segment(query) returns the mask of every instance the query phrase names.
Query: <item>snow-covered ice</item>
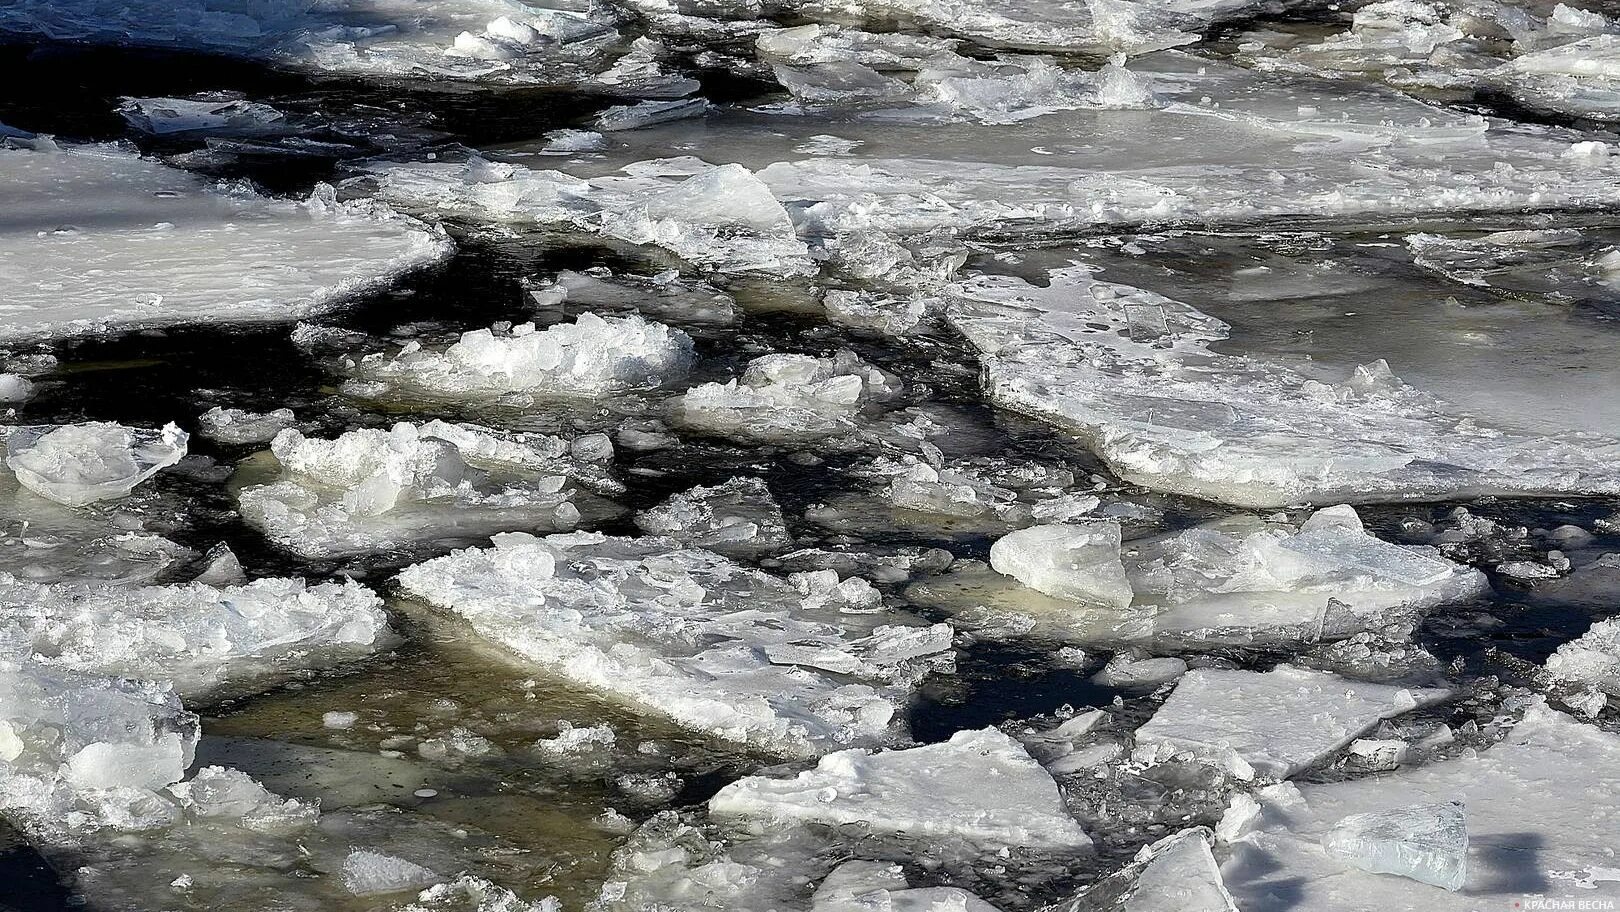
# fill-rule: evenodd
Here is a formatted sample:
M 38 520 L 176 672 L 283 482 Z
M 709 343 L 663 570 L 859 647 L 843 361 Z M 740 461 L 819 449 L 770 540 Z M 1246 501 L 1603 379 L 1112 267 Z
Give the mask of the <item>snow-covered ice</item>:
M 1091 841 L 1067 809 L 1055 781 L 1017 742 L 997 729 L 958 732 L 945 742 L 908 749 L 876 752 L 858 748 L 827 755 L 815 767 L 792 778 L 746 777 L 725 787 L 708 802 L 711 815 L 769 825 L 775 822 L 802 821 L 830 825 L 863 824 L 875 832 L 926 840 L 956 839 L 997 846 L 1033 846 L 1075 851 L 1089 849 Z
M 665 538 L 614 538 L 592 533 L 538 537 L 518 533 L 497 535 L 492 548 L 464 550 L 405 569 L 398 581 L 409 595 L 456 612 L 486 637 L 561 680 L 602 693 L 714 737 L 789 756 L 814 756 L 842 747 L 890 742 L 900 737 L 909 687 L 950 644 L 949 626 L 920 627 L 916 638 L 896 615 L 841 614 L 838 601 L 801 591 L 786 581 Z
M 1162 760 L 1183 752 L 1223 768 L 1239 778 L 1285 779 L 1318 763 L 1386 719 L 1446 699 L 1450 691 L 1433 688 L 1409 688 L 1353 681 L 1334 674 L 1283 665 L 1267 673 L 1218 669 L 1195 669 L 1182 676 L 1172 694 L 1148 722 L 1136 731 L 1137 755 Z
M 116 146 L 60 146 L 41 138 L 30 148 L 0 147 L 0 207 L 9 215 L 0 235 L 0 282 L 7 290 L 7 310 L 0 317 L 0 341 L 9 342 L 207 321 L 240 322 L 291 320 L 331 308 L 365 292 L 385 287 L 403 274 L 448 258 L 452 246 L 444 235 L 371 202 L 339 203 L 319 190 L 305 202 L 271 200 L 239 187 L 219 187 Z

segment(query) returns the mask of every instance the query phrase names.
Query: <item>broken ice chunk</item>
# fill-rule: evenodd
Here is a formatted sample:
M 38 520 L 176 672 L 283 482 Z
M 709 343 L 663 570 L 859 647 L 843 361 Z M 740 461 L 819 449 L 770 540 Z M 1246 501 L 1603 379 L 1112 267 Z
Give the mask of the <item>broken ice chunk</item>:
M 278 129 L 284 120 L 283 113 L 268 105 L 222 94 L 213 97 L 201 96 L 191 98 L 155 97 L 122 99 L 116 111 L 131 126 L 145 133 L 162 136 L 206 131 L 209 135 L 254 136 Z
M 1099 520 L 1035 526 L 1012 532 L 996 541 L 991 550 L 991 567 L 1035 589 L 1054 597 L 1124 609 L 1130 607 L 1134 595 L 1121 558 L 1121 532 L 1118 523 Z
M 360 896 L 422 888 L 442 879 L 431 870 L 408 860 L 364 849 L 354 849 L 343 862 L 342 875 L 344 886 L 350 893 Z
M 12 430 L 6 441 L 6 463 L 23 486 L 44 497 L 71 507 L 122 497 L 162 469 L 176 464 L 185 456 L 188 435 L 172 423 L 157 431 L 133 428 L 109 422 L 92 422 L 75 425 L 20 427 Z
M 598 460 L 579 457 L 566 440 L 541 434 L 505 433 L 470 425 L 433 421 L 419 426 L 401 422 L 388 431 L 364 429 L 347 432 L 334 440 L 309 439 L 292 428 L 279 433 L 270 447 L 283 472 L 281 480 L 244 488 L 237 494 L 243 518 L 282 547 L 306 557 L 332 557 L 406 549 L 433 540 L 475 540 L 511 528 L 571 529 L 583 520 L 582 508 L 602 517 L 615 511 L 604 501 L 569 485 L 573 481 L 607 491 L 616 488 L 603 474 Z
M 1166 759 L 1184 751 L 1223 768 L 1238 778 L 1286 779 L 1332 755 L 1382 720 L 1446 699 L 1450 691 L 1356 682 L 1333 674 L 1282 665 L 1267 673 L 1218 669 L 1194 669 L 1182 677 L 1170 697 L 1147 723 L 1136 731 L 1137 753 L 1146 759 Z
M 1620 697 L 1620 616 L 1595 623 L 1580 637 L 1562 645 L 1546 660 L 1545 669 L 1548 676 L 1556 682 L 1585 684 L 1611 696 Z
M 723 326 L 735 323 L 738 318 L 736 301 L 731 295 L 705 282 L 681 278 L 677 271 L 672 270 L 649 277 L 627 274 L 615 274 L 603 268 L 593 268 L 580 272 L 564 270 L 549 281 L 531 285 L 529 294 L 536 304 L 546 308 L 560 308 L 565 312 L 584 311 L 596 313 L 638 313 L 645 317 L 684 326 Z
M 47 585 L 25 582 L 0 572 L 0 653 L 7 651 L 6 636 L 13 633 L 41 663 L 82 672 L 167 681 L 185 696 L 210 693 L 224 684 L 245 678 L 288 671 L 289 661 L 305 666 L 367 654 L 388 637 L 387 618 L 375 593 L 354 582 L 307 585 L 299 579 L 263 579 L 244 585 L 218 588 L 200 583 L 169 586 L 114 586 L 62 583 Z
M 886 912 L 999 912 L 995 907 L 967 891 L 952 887 L 910 888 L 901 866 L 891 863 L 854 860 L 842 863 L 826 876 L 811 898 L 810 912 L 871 912 L 882 909 Z
M 468 874 L 463 874 L 451 882 L 433 886 L 421 892 L 416 901 L 400 908 L 399 912 L 561 912 L 563 905 L 553 896 L 531 903 L 524 901 L 510 890 L 484 879 Z
M 34 395 L 34 384 L 26 378 L 14 373 L 0 373 L 0 405 L 22 403 Z
M 405 592 L 457 613 L 483 635 L 550 673 L 666 717 L 684 727 L 781 755 L 807 757 L 854 744 L 889 743 L 901 735 L 897 713 L 934 654 L 950 648 L 950 637 L 927 627 L 920 638 L 898 636 L 883 623 L 917 623 L 903 614 L 845 614 L 838 605 L 800 592 L 785 581 L 664 538 L 629 539 L 580 533 L 539 538 L 524 534 L 496 535 L 493 548 L 469 549 L 407 568 L 398 579 Z M 816 670 L 831 663 L 855 681 Z
M 227 409 L 215 406 L 199 417 L 199 433 L 203 436 L 223 443 L 236 445 L 269 442 L 282 430 L 293 425 L 295 421 L 294 413 L 290 409 L 280 408 L 267 413 L 256 413 L 234 408 Z
M 675 417 L 686 426 L 721 436 L 770 443 L 824 441 L 860 430 L 857 418 L 865 406 L 896 399 L 903 389 L 900 379 L 847 351 L 838 351 L 832 358 L 784 354 L 765 355 L 750 362 L 739 379 L 695 386 L 674 402 Z
M 781 510 L 764 481 L 754 477 L 735 477 L 717 486 L 696 488 L 674 495 L 660 505 L 637 513 L 635 519 L 637 527 L 650 534 L 668 536 L 694 547 L 705 548 L 730 557 L 755 557 L 792 546 Z
M 876 752 L 857 748 L 827 755 L 815 767 L 787 780 L 752 775 L 726 786 L 709 801 L 710 815 L 768 825 L 773 822 L 802 821 L 829 825 L 862 824 L 877 832 L 918 839 L 952 838 L 990 846 L 1031 846 L 1071 850 L 1090 849 L 1090 840 L 1068 812 L 1054 780 L 1017 742 L 995 728 L 958 732 L 946 742 L 908 749 Z
M 1167 836 L 1141 849 L 1129 865 L 1083 891 L 1073 899 L 1047 907 L 1046 912 L 1238 912 L 1238 908 L 1226 887 L 1212 853 L 1213 835 L 1207 828 L 1197 827 Z
M 1468 837 L 1464 807 L 1460 802 L 1448 802 L 1349 815 L 1339 821 L 1322 839 L 1323 846 L 1330 853 L 1362 869 L 1375 873 L 1399 875 L 1455 892 L 1461 889 L 1467 877 Z
M 479 401 L 499 394 L 518 392 L 565 398 L 600 398 L 637 389 L 649 389 L 684 377 L 696 360 L 691 339 L 684 332 L 637 316 L 605 317 L 586 312 L 573 321 L 538 330 L 532 322 L 506 328 L 469 331 L 442 352 L 411 346 L 389 360 L 374 356 L 358 359 L 355 376 L 409 392 L 446 398 Z

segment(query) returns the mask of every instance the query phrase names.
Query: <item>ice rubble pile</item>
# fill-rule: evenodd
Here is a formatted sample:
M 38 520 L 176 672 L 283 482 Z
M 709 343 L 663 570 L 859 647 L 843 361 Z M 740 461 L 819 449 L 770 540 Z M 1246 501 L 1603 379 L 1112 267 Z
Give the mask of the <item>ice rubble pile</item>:
M 910 104 L 921 107 L 921 113 L 993 124 L 1025 120 L 1055 111 L 1089 108 L 1151 107 L 1157 103 L 1148 84 L 1118 63 L 1108 63 L 1095 73 L 1060 67 L 1048 58 L 1004 54 L 992 61 L 980 61 L 957 53 L 953 43 L 903 34 L 880 34 L 814 24 L 763 33 L 757 40 L 758 55 L 771 66 L 776 79 L 804 106 Z
M 788 547 L 792 544 L 782 511 L 764 482 L 756 477 L 735 477 L 719 485 L 708 487 L 701 486 L 676 494 L 657 506 L 636 513 L 636 526 L 648 534 L 673 538 L 691 547 L 707 549 L 729 557 L 742 558 L 756 557 Z
M 1609 697 L 1620 697 L 1620 617 L 1595 622 L 1583 635 L 1558 647 L 1545 663 L 1545 675 L 1555 687 L 1580 693 L 1579 700 L 1565 699 L 1572 705 L 1578 703 L 1593 716 L 1606 704 Z
M 690 156 L 634 163 L 613 174 L 583 180 L 557 171 L 532 169 L 473 156 L 461 162 L 374 162 L 363 166 L 361 174 L 380 199 L 421 216 L 594 233 L 610 241 L 659 247 L 699 267 L 716 271 L 796 275 L 813 272 L 806 248 L 785 208 L 758 177 L 738 164 L 712 165 Z
M 658 386 L 683 378 L 696 359 L 691 339 L 684 332 L 637 316 L 601 317 L 586 312 L 573 321 L 538 330 L 533 323 L 467 332 L 442 352 L 424 349 L 415 342 L 391 359 L 378 354 L 363 356 L 353 368 L 356 377 L 396 389 L 441 397 L 477 400 L 514 392 L 572 398 L 596 398 Z
M 306 437 L 294 428 L 279 432 L 270 448 L 283 473 L 278 481 L 243 488 L 237 495 L 242 516 L 279 546 L 305 557 L 339 557 L 406 549 L 431 541 L 471 541 L 510 528 L 571 529 L 582 520 L 581 506 L 598 509 L 578 485 L 611 491 L 618 487 L 606 475 L 612 444 L 602 435 L 585 435 L 571 442 L 544 434 L 498 432 L 472 425 L 433 421 L 418 426 L 402 421 L 389 430 L 359 429 L 330 440 Z
M 202 436 L 225 444 L 240 445 L 256 443 L 268 443 L 281 431 L 294 425 L 296 419 L 291 409 L 279 408 L 266 413 L 257 413 L 235 408 L 224 408 L 216 406 L 199 416 L 199 432 Z
M 1531 707 L 1501 741 L 1480 751 L 1391 774 L 1328 784 L 1281 785 L 1259 791 L 1257 806 L 1231 820 L 1229 854 L 1222 869 L 1228 887 L 1244 912 L 1270 912 L 1291 904 L 1329 912 L 1384 906 L 1420 906 L 1448 912 L 1522 901 L 1530 894 L 1547 903 L 1608 902 L 1620 896 L 1620 883 L 1613 880 L 1613 834 L 1620 818 L 1612 804 L 1592 800 L 1620 786 L 1615 771 L 1620 755 L 1620 738 L 1540 705 Z
M 452 244 L 441 234 L 372 202 L 338 203 L 323 189 L 304 202 L 270 200 L 240 188 L 223 189 L 115 146 L 62 146 L 37 138 L 26 148 L 0 146 L 0 206 L 8 215 L 0 236 L 0 282 L 7 288 L 8 309 L 0 321 L 0 342 L 91 334 L 106 328 L 156 327 L 199 321 L 286 320 L 318 311 L 448 257 Z
M 948 460 L 930 443 L 920 456 L 879 457 L 852 470 L 853 475 L 880 483 L 879 496 L 896 507 L 921 513 L 964 518 L 995 517 L 1011 525 L 1024 525 L 1037 520 L 1063 520 L 1090 513 L 1102 505 L 1094 495 L 1070 492 L 1075 480 L 1073 472 L 1057 466 L 984 457 Z
M 197 582 L 164 586 L 123 586 L 74 583 L 36 584 L 0 572 L 0 650 L 32 656 L 40 664 L 78 672 L 169 682 L 184 696 L 206 693 L 234 679 L 281 670 L 293 662 L 305 665 L 362 655 L 376 648 L 388 635 L 387 619 L 378 596 L 354 582 L 308 585 L 298 579 L 260 579 L 247 584 L 218 587 Z
M 126 427 L 112 422 L 93 422 L 71 425 L 4 428 L 5 463 L 23 487 L 54 502 L 73 508 L 127 496 L 135 487 L 163 469 L 175 465 L 186 455 L 188 435 L 172 423 L 157 431 Z
M 1474 494 L 1614 493 L 1620 484 L 1613 467 L 1620 440 L 1575 432 L 1556 439 L 1488 427 L 1394 378 L 1382 362 L 1364 366 L 1337 386 L 1309 379 L 1282 364 L 1212 350 L 1229 332 L 1225 324 L 1175 300 L 1098 279 L 1083 265 L 1054 270 L 1044 288 L 1011 277 L 979 276 L 957 284 L 948 318 L 980 351 L 986 390 L 1002 406 L 1051 421 L 1081 437 L 1123 477 L 1152 488 L 1245 506 L 1264 507 L 1303 502 L 1425 499 Z
M 0 10 L 0 33 L 86 43 L 162 47 L 250 57 L 294 69 L 359 77 L 460 79 L 509 84 L 585 84 L 600 92 L 679 96 L 695 89 L 694 82 L 662 72 L 657 51 L 623 41 L 608 17 L 514 0 L 441 0 L 430 4 L 399 0 L 352 0 L 319 4 L 267 2 L 260 0 L 183 0 L 177 3 L 129 2 L 122 0 L 21 0 Z
M 1029 527 L 1006 534 L 991 546 L 991 565 L 997 571 L 1054 598 L 1144 617 L 1160 637 L 1219 641 L 1340 639 L 1365 630 L 1413 622 L 1431 607 L 1472 597 L 1489 589 L 1483 573 L 1443 558 L 1431 549 L 1387 543 L 1367 533 L 1352 507 L 1338 506 L 1318 510 L 1297 527 L 1238 517 L 1124 544 L 1118 522 L 1090 518 Z
M 953 839 L 995 846 L 1033 846 L 1074 851 L 1090 849 L 1090 839 L 1069 813 L 1055 781 L 1019 743 L 995 728 L 958 732 L 945 742 L 902 750 L 878 751 L 856 748 L 822 756 L 816 767 L 789 779 L 748 776 L 721 789 L 709 802 L 710 814 L 718 818 L 742 820 L 765 826 L 787 822 L 810 822 L 832 827 L 861 823 L 874 832 L 932 841 Z
M 408 594 L 458 613 L 481 634 L 551 674 L 664 716 L 686 727 L 783 755 L 812 756 L 841 747 L 889 742 L 904 729 L 898 714 L 910 686 L 952 644 L 949 625 L 911 626 L 872 611 L 872 602 L 832 574 L 802 574 L 791 582 L 740 566 L 723 557 L 661 538 L 614 538 L 591 533 L 538 537 L 516 533 L 496 536 L 493 548 L 463 550 L 405 569 L 398 581 Z
M 900 379 L 843 349 L 828 357 L 791 354 L 770 354 L 751 360 L 738 379 L 695 386 L 674 401 L 674 416 L 685 426 L 720 436 L 768 443 L 818 440 L 862 430 L 858 419 L 866 407 L 898 399 L 903 389 Z
M 1263 36 L 1244 47 L 1262 68 L 1377 77 L 1402 88 L 1439 90 L 1484 89 L 1505 93 L 1519 103 L 1552 112 L 1604 120 L 1615 119 L 1620 92 L 1620 22 L 1599 6 L 1513 2 L 1483 3 L 1466 0 L 1378 0 L 1357 8 L 1347 31 L 1314 42 L 1288 41 L 1272 44 Z

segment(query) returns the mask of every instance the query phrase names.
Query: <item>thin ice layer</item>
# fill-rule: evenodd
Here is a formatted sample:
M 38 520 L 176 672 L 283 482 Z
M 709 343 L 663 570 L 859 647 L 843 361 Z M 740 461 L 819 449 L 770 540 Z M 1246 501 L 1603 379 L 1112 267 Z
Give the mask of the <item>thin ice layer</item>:
M 491 548 L 469 549 L 407 568 L 398 579 L 407 593 L 460 615 L 484 636 L 558 678 L 609 695 L 703 733 L 782 755 L 813 756 L 850 745 L 888 743 L 904 730 L 898 716 L 913 680 L 950 644 L 949 627 L 880 626 L 883 620 L 908 620 L 869 614 L 845 614 L 807 585 L 805 592 L 776 577 L 744 568 L 712 552 L 688 549 L 666 538 L 613 538 L 591 533 L 537 537 L 525 534 L 500 534 Z
M 1417 500 L 1484 494 L 1548 495 L 1620 492 L 1620 440 L 1589 433 L 1569 433 L 1558 438 L 1503 431 L 1471 418 L 1390 376 L 1385 365 L 1370 364 L 1334 387 L 1257 356 L 1222 355 L 1212 348 L 1229 334 L 1227 325 L 1183 303 L 1134 288 L 1096 280 L 1083 265 L 1054 270 L 1044 288 L 1010 277 L 980 276 L 956 284 L 949 319 L 980 350 L 986 388 L 997 404 L 1054 422 L 1081 437 L 1122 476 L 1145 486 L 1245 506 L 1270 507 L 1302 502 Z
M 1384 908 L 1420 908 L 1442 912 L 1510 907 L 1533 896 L 1549 904 L 1620 902 L 1620 881 L 1614 874 L 1615 833 L 1620 833 L 1620 810 L 1610 798 L 1620 787 L 1620 738 L 1541 706 L 1533 706 L 1502 741 L 1479 752 L 1390 774 L 1330 784 L 1308 784 L 1261 793 L 1264 805 L 1252 831 L 1235 840 L 1222 872 L 1243 912 L 1272 912 L 1303 908 L 1331 912 Z M 1369 873 L 1322 850 L 1320 839 L 1346 816 L 1459 801 L 1467 808 L 1467 874 L 1461 890 L 1453 893 L 1408 878 Z
M 583 520 L 582 505 L 594 515 L 613 510 L 575 485 L 584 484 L 603 490 L 615 489 L 601 464 L 611 458 L 611 444 L 599 435 L 589 438 L 590 446 L 572 447 L 569 441 L 543 434 L 498 432 L 472 425 L 433 421 L 419 426 L 401 421 L 390 430 L 364 429 L 349 431 L 332 440 L 308 438 L 292 428 L 278 433 L 270 448 L 282 470 L 281 480 L 243 488 L 237 496 L 243 518 L 281 547 L 306 557 L 338 557 L 409 549 L 433 541 L 469 542 L 499 531 L 522 528 L 557 530 L 572 529 Z
M 245 585 L 217 587 L 199 583 L 165 586 L 117 586 L 64 583 L 42 586 L 0 572 L 0 651 L 29 655 L 41 663 L 78 672 L 171 682 L 186 697 L 207 693 L 230 681 L 304 667 L 314 662 L 356 657 L 374 650 L 388 635 L 387 619 L 376 594 L 355 582 L 308 584 L 296 579 L 261 579 Z
M 196 322 L 281 321 L 309 315 L 390 283 L 406 272 L 446 259 L 452 244 L 440 233 L 373 203 L 338 203 L 318 190 L 307 202 L 269 200 L 241 188 L 223 189 L 115 146 L 60 147 L 38 139 L 34 148 L 0 148 L 0 209 L 8 214 L 0 233 L 0 286 L 7 288 L 7 307 L 0 319 L 0 341 L 9 342 Z
M 994 846 L 1038 846 L 1052 849 L 1085 850 L 1091 841 L 1068 811 L 1055 781 L 1016 741 L 994 728 L 958 732 L 946 742 L 908 749 L 877 752 L 857 748 L 823 756 L 816 767 L 789 779 L 749 776 L 724 787 L 708 802 L 711 816 L 744 820 L 763 825 L 789 821 L 829 825 L 864 824 L 876 832 L 927 840 L 950 839 Z
M 1448 697 L 1449 691 L 1357 682 L 1329 673 L 1282 665 L 1267 673 L 1220 669 L 1193 669 L 1181 678 L 1171 696 L 1135 734 L 1138 755 L 1161 760 L 1182 752 L 1220 766 L 1242 778 L 1286 779 L 1326 758 L 1386 719 Z

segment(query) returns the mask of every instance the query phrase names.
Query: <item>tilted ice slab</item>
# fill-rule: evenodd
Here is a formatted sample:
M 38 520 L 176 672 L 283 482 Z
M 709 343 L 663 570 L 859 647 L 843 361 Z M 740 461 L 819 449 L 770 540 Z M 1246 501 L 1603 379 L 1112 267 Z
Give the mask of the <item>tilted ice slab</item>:
M 635 517 L 636 526 L 648 534 L 671 537 L 692 547 L 703 548 L 731 557 L 749 558 L 784 549 L 792 544 L 782 511 L 764 482 L 756 477 L 740 476 L 711 487 L 700 486 L 674 495 L 655 507 L 638 512 Z
M 432 421 L 419 426 L 401 421 L 390 430 L 360 429 L 331 440 L 308 438 L 293 428 L 278 433 L 270 449 L 283 470 L 281 480 L 243 488 L 237 495 L 242 517 L 281 547 L 306 557 L 337 557 L 406 549 L 431 541 L 471 542 L 500 531 L 522 528 L 557 531 L 573 528 L 582 521 L 581 505 L 594 514 L 610 509 L 575 484 L 611 491 L 617 486 L 606 477 L 604 464 L 611 459 L 612 445 L 598 434 L 589 438 L 589 446 L 574 447 L 564 439 L 541 434 L 500 432 L 466 424 Z
M 232 681 L 324 661 L 355 657 L 373 651 L 388 635 L 387 619 L 377 595 L 355 582 L 308 585 L 298 579 L 263 579 L 241 586 L 217 587 L 198 583 L 164 586 L 116 586 L 67 583 L 41 585 L 0 572 L 0 652 L 32 656 L 41 664 L 86 673 L 171 682 L 186 697 L 208 693 Z
M 948 741 L 909 749 L 876 752 L 857 748 L 823 756 L 816 767 L 787 780 L 752 775 L 726 786 L 708 802 L 711 816 L 768 825 L 777 822 L 811 822 L 834 826 L 862 823 L 873 831 L 918 839 L 956 839 L 978 844 L 1088 850 L 1091 841 L 1067 809 L 1054 779 L 1013 739 L 995 728 L 957 732 Z
M 948 319 L 981 353 L 984 386 L 996 404 L 1053 422 L 1080 437 L 1122 477 L 1151 488 L 1244 506 L 1269 507 L 1303 502 L 1421 500 L 1482 494 L 1539 495 L 1620 492 L 1620 440 L 1583 432 L 1550 437 L 1504 431 L 1488 426 L 1393 378 L 1382 364 L 1367 365 L 1335 387 L 1258 357 L 1219 354 L 1211 348 L 1229 334 L 1227 325 L 1183 303 L 1131 287 L 1099 281 L 1082 265 L 1051 271 L 1046 288 L 1011 277 L 981 276 L 955 284 Z
M 5 445 L 5 462 L 19 484 L 42 497 L 73 508 L 126 496 L 138 485 L 163 469 L 178 463 L 187 453 L 188 435 L 172 423 L 157 431 L 126 427 L 112 422 L 90 422 L 73 425 L 20 427 L 0 429 Z
M 843 613 L 782 580 L 664 538 L 613 538 L 591 533 L 538 537 L 515 533 L 495 536 L 493 548 L 465 550 L 407 568 L 398 579 L 406 593 L 459 614 L 484 636 L 553 675 L 664 716 L 685 727 L 781 755 L 813 756 L 843 747 L 891 742 L 904 731 L 898 716 L 913 680 L 950 644 L 950 627 L 881 626 L 883 615 Z M 820 669 L 855 678 L 849 684 Z
M 1209 830 L 1199 827 L 1172 834 L 1142 848 L 1126 867 L 1086 889 L 1072 899 L 1047 907 L 1046 912 L 1237 912 L 1238 908 L 1226 888 L 1212 851 L 1212 835 Z
M 1412 621 L 1432 607 L 1462 600 L 1489 590 L 1485 575 L 1428 549 L 1387 543 L 1367 533 L 1352 507 L 1338 506 L 1317 511 L 1297 527 L 1238 516 L 1178 532 L 1122 543 L 1118 524 L 1101 519 L 1025 528 L 1002 537 L 991 548 L 992 567 L 1047 595 L 1140 617 L 1143 631 L 1165 640 L 1192 639 L 1201 642 L 1310 641 L 1340 639 L 1371 628 Z
M 1285 779 L 1326 758 L 1385 719 L 1447 698 L 1448 690 L 1359 683 L 1334 674 L 1282 665 L 1267 673 L 1218 669 L 1193 669 L 1181 678 L 1171 696 L 1135 734 L 1138 757 L 1161 760 L 1182 752 L 1219 766 L 1241 778 Z
M 360 359 L 354 370 L 355 376 L 403 391 L 436 397 L 477 401 L 512 393 L 579 399 L 591 399 L 656 387 L 683 378 L 696 360 L 691 339 L 684 332 L 637 316 L 601 317 L 586 312 L 573 321 L 538 330 L 533 323 L 520 324 L 504 331 L 484 329 L 464 333 L 459 340 L 441 352 L 410 345 L 392 359 L 373 354 Z
M 584 84 L 600 92 L 679 96 L 695 89 L 695 82 L 661 72 L 656 57 L 631 46 L 627 53 L 608 17 L 513 0 L 347 0 L 322 4 L 270 2 L 259 0 L 183 0 L 171 3 L 140 0 L 20 0 L 0 9 L 0 33 L 73 42 L 197 50 L 258 59 L 294 69 L 371 78 L 464 79 L 517 84 Z
M 849 435 L 863 430 L 861 418 L 866 409 L 897 398 L 903 389 L 899 378 L 867 362 L 851 352 L 840 350 L 831 357 L 776 353 L 752 359 L 738 379 L 697 385 L 672 402 L 674 416 L 681 425 L 716 435 L 766 443 L 808 442 Z
M 1530 906 L 1532 898 L 1555 904 L 1620 902 L 1620 882 L 1615 873 L 1616 833 L 1620 833 L 1620 807 L 1613 798 L 1620 786 L 1620 738 L 1537 705 L 1500 742 L 1477 753 L 1384 775 L 1330 784 L 1287 786 L 1261 792 L 1262 810 L 1251 831 L 1236 838 L 1222 872 L 1243 912 L 1270 912 L 1305 908 L 1329 912 L 1386 908 L 1421 908 L 1441 912 Z M 1467 849 L 1466 880 L 1456 893 L 1403 877 L 1369 873 L 1326 851 L 1320 842 L 1337 823 L 1354 814 L 1373 813 L 1460 801 L 1466 809 Z
M 372 162 L 361 168 L 378 197 L 395 206 L 426 217 L 521 228 L 584 231 L 629 244 L 658 246 L 697 266 L 723 272 L 760 272 L 773 275 L 808 274 L 814 268 L 785 208 L 753 173 L 738 165 L 714 166 L 690 156 L 631 164 L 620 171 L 584 180 L 553 170 L 536 170 L 473 156 L 462 162 Z
M 113 146 L 58 147 L 46 140 L 34 140 L 35 148 L 0 148 L 0 210 L 8 214 L 0 232 L 0 282 L 7 290 L 6 310 L 0 314 L 0 342 L 92 334 L 112 329 L 155 327 L 197 322 L 275 321 L 296 319 L 389 284 L 405 272 L 444 260 L 452 244 L 440 233 L 373 203 L 337 203 L 318 192 L 306 202 L 269 200 L 241 188 L 227 189 Z

